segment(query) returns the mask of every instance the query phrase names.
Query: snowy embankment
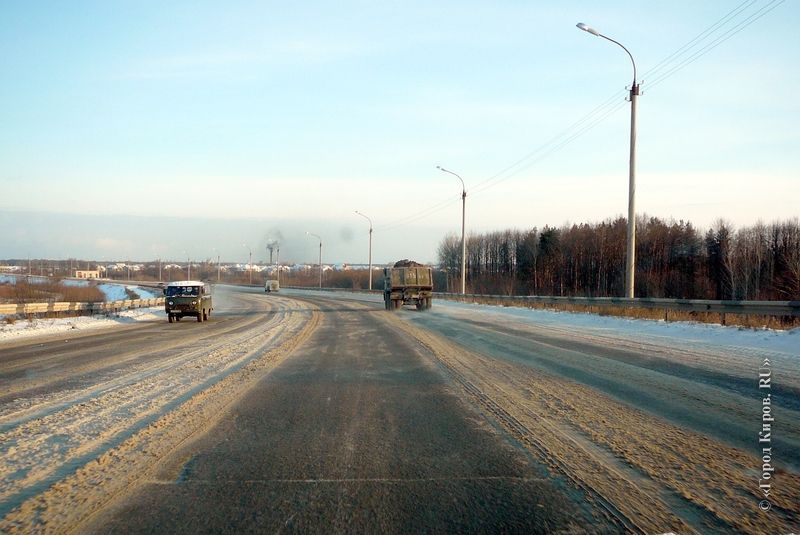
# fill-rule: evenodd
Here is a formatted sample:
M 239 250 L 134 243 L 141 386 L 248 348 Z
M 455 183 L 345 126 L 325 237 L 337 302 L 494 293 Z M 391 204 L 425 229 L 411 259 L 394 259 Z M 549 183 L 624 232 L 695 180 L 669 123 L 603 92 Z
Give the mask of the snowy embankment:
M 787 331 L 745 328 L 695 322 L 654 320 L 604 316 L 592 313 L 570 312 L 552 310 L 465 303 L 434 298 L 432 310 L 425 313 L 478 317 L 490 315 L 508 322 L 516 322 L 565 331 L 570 331 L 588 336 L 627 340 L 632 343 L 656 343 L 670 347 L 678 347 L 688 350 L 748 350 L 764 356 L 778 354 L 788 357 L 800 359 L 800 328 Z M 382 295 L 346 292 L 286 289 L 282 293 L 289 295 L 315 294 L 346 299 L 383 303 Z
M 0 315 L 0 341 L 46 335 L 64 332 L 105 328 L 142 321 L 163 320 L 164 316 L 162 307 L 151 307 L 124 311 L 112 316 L 83 316 L 64 318 L 40 318 L 11 320 Z M 107 301 L 116 301 L 130 299 L 125 289 L 130 290 L 138 295 L 140 299 L 149 299 L 157 297 L 153 290 L 135 286 L 127 286 L 119 284 L 103 283 L 97 286 L 104 292 Z
M 459 311 L 463 313 L 480 311 L 480 313 L 504 316 L 509 320 L 516 320 L 560 329 L 569 328 L 588 334 L 603 335 L 635 341 L 651 342 L 660 341 L 667 345 L 678 345 L 696 348 L 730 346 L 760 348 L 800 357 L 800 329 L 781 331 L 769 329 L 756 329 L 685 321 L 667 322 L 660 320 L 640 319 L 598 315 L 591 313 L 567 312 L 552 310 L 481 305 L 439 300 L 436 304 L 454 313 Z

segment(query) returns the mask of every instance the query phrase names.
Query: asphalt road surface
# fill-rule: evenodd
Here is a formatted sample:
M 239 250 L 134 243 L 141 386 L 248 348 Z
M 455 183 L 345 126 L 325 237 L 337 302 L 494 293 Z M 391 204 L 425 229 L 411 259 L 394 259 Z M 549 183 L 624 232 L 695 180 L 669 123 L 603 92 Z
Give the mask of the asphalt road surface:
M 22 342 L 0 347 L 0 475 L 0 532 L 43 530 L 86 533 L 413 532 L 602 533 L 780 533 L 798 529 L 800 484 L 792 445 L 800 443 L 796 377 L 782 381 L 780 452 L 769 511 L 760 510 L 758 482 L 762 460 L 753 446 L 759 408 L 745 381 L 752 369 L 747 352 L 691 351 L 654 342 L 646 344 L 559 329 L 443 304 L 430 311 L 384 311 L 380 296 L 290 292 L 267 296 L 255 289 L 219 287 L 211 322 L 167 324 L 166 320 L 93 335 Z

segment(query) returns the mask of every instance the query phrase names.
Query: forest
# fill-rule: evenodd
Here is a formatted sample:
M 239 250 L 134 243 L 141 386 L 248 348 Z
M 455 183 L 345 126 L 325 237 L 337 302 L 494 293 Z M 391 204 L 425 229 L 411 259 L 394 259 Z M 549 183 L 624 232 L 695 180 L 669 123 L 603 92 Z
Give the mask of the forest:
M 800 222 L 797 218 L 735 229 L 730 223 L 720 219 L 704 231 L 687 222 L 637 216 L 635 297 L 740 300 L 800 300 Z M 519 230 L 513 229 L 469 235 L 467 239 L 466 270 L 467 293 L 517 295 L 544 295 L 597 297 L 624 295 L 627 219 L 620 217 L 599 222 Z M 445 273 L 448 291 L 460 291 L 461 237 L 451 233 L 441 241 L 438 248 L 438 260 Z

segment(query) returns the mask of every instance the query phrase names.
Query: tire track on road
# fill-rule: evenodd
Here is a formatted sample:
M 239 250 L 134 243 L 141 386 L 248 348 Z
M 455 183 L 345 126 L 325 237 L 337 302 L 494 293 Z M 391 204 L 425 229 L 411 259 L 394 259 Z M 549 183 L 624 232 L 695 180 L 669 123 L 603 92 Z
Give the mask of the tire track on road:
M 91 384 L 87 387 L 25 398 L 21 397 L 3 407 L 0 407 L 0 434 L 34 419 L 42 418 L 55 411 L 65 409 L 80 403 L 89 401 L 158 375 L 219 350 L 232 342 L 225 336 L 240 335 L 235 340 L 246 340 L 250 335 L 248 330 L 257 325 L 266 328 L 270 328 L 280 321 L 287 311 L 278 311 L 276 316 L 271 317 L 266 325 L 262 325 L 263 317 L 254 318 L 245 324 L 247 330 L 243 330 L 241 325 L 236 325 L 215 334 L 208 344 L 196 349 L 191 349 L 205 340 L 205 336 L 188 341 L 184 339 L 177 343 L 170 343 L 169 339 L 165 341 L 164 354 L 174 354 L 152 361 L 137 363 L 120 371 L 121 376 Z M 108 362 L 102 362 L 95 366 L 85 365 L 72 370 L 71 375 L 86 374 L 104 369 Z M 133 358 L 141 357 L 141 350 L 128 352 Z M 19 388 L 17 395 L 26 389 Z M 126 363 L 123 359 L 118 365 Z
M 208 338 L 212 340 L 246 330 L 264 320 L 259 316 L 231 324 L 211 325 L 216 330 L 211 334 L 204 330 L 191 331 L 189 335 L 193 337 L 188 340 L 184 337 L 178 338 L 158 338 L 157 345 L 159 352 L 177 352 L 177 360 L 187 348 Z M 110 367 L 118 368 L 130 361 L 141 358 L 142 352 L 141 348 L 118 352 L 119 344 L 130 341 L 123 339 L 105 343 L 99 348 L 94 348 L 95 353 L 105 348 L 111 355 L 85 364 L 75 366 L 71 365 L 69 369 L 69 377 L 76 377 L 87 374 L 96 373 Z M 8 399 L 14 396 L 18 398 L 17 402 L 26 400 L 22 394 L 39 391 L 66 379 L 63 373 L 11 381 L 4 390 L 2 397 Z M 47 362 L 65 358 L 60 350 L 53 356 L 45 354 L 22 358 L 15 364 L 3 363 L 3 374 L 8 374 L 20 369 L 29 369 L 34 366 L 40 366 Z M 9 419 L 14 403 L 9 403 L 0 408 L 0 425 Z M 272 312 L 275 304 L 268 302 L 265 309 L 258 312 Z M 144 370 L 153 364 L 147 362 L 133 365 Z M 152 327 L 152 323 L 137 325 L 138 329 Z M 36 403 L 40 405 L 44 399 L 36 395 Z
M 680 428 L 618 402 L 585 386 L 518 365 L 480 355 L 411 323 L 398 315 L 386 315 L 386 323 L 416 339 L 438 359 L 468 397 L 497 419 L 501 425 L 536 454 L 599 502 L 628 529 L 645 533 L 671 531 L 682 533 L 718 531 L 723 532 L 757 533 L 790 531 L 797 519 L 800 507 L 794 498 L 800 494 L 800 479 L 796 473 L 782 472 L 780 495 L 773 494 L 773 510 L 766 516 L 758 508 L 757 477 L 749 473 L 761 467 L 759 458 L 724 445 L 706 436 Z
M 258 331 L 242 332 L 239 343 L 241 352 L 238 364 L 224 368 L 230 372 L 213 376 L 194 390 L 184 394 L 187 399 L 142 429 L 135 429 L 133 435 L 109 449 L 103 449 L 104 436 L 94 440 L 102 450 L 90 453 L 94 460 L 58 481 L 49 488 L 27 499 L 0 520 L 0 531 L 7 533 L 19 533 L 42 530 L 64 531 L 92 514 L 114 497 L 118 496 L 148 474 L 154 465 L 175 447 L 209 425 L 229 403 L 238 398 L 261 377 L 287 356 L 314 331 L 319 323 L 319 312 L 303 304 L 302 309 L 294 300 L 282 299 L 288 311 L 280 324 L 264 331 L 263 319 Z M 137 425 L 123 419 L 120 425 L 124 429 L 126 425 Z M 159 410 L 152 410 L 151 415 L 159 415 Z M 35 486 L 35 478 L 26 483 Z M 74 470 L 66 466 L 67 471 Z

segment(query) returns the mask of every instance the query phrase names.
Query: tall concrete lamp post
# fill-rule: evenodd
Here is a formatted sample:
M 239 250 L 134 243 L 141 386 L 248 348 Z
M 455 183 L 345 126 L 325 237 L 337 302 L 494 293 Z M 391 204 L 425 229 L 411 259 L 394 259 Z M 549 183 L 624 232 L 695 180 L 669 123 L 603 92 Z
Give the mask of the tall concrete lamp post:
M 437 166 L 437 169 L 455 176 L 462 182 L 462 216 L 461 257 L 461 293 L 466 295 L 466 271 L 465 267 L 466 263 L 465 248 L 465 205 L 466 193 L 464 181 L 459 175 L 440 166 Z
M 218 250 L 214 247 L 212 250 L 217 256 L 217 283 L 221 282 L 220 281 L 220 251 Z
M 591 34 L 607 40 L 621 47 L 629 56 L 633 66 L 633 80 L 629 94 L 631 106 L 630 150 L 629 165 L 629 188 L 627 234 L 626 278 L 625 283 L 625 297 L 634 298 L 635 260 L 635 232 L 636 228 L 635 215 L 635 168 L 636 146 L 636 120 L 637 98 L 640 93 L 639 86 L 636 79 L 636 67 L 633 56 L 627 48 L 620 43 L 602 34 L 595 29 L 583 23 L 577 23 L 578 28 Z
M 310 232 L 306 232 L 307 235 L 316 237 L 319 241 L 319 288 L 322 289 L 322 265 L 321 261 L 322 257 L 322 240 L 320 236 L 316 234 Z
M 276 244 L 276 266 L 277 268 L 276 279 L 278 282 L 279 287 L 280 285 L 280 279 L 281 271 L 279 258 L 280 252 L 280 243 Z
M 249 284 L 252 285 L 252 250 L 247 244 L 243 244 L 243 247 L 247 248 L 249 252 L 248 273 L 249 271 Z
M 187 258 L 187 280 L 191 280 L 191 261 L 186 250 L 184 250 L 183 253 Z
M 372 290 L 372 262 L 371 258 L 372 244 L 372 240 L 373 226 L 372 222 L 370 218 L 357 210 L 354 212 L 368 220 L 369 224 L 369 254 L 368 258 L 369 266 L 369 290 Z

